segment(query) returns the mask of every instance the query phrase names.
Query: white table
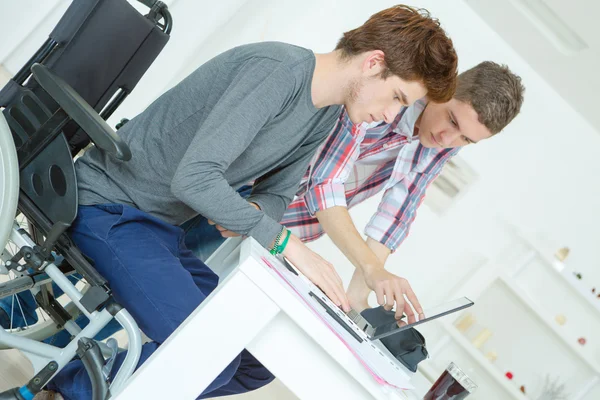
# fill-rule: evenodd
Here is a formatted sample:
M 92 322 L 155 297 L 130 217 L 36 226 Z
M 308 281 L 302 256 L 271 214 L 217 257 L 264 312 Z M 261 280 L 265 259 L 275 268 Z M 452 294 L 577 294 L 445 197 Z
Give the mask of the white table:
M 222 279 L 218 287 L 184 322 L 135 374 L 123 391 L 116 396 L 116 400 L 137 400 L 142 398 L 187 400 L 196 398 L 244 347 L 259 360 L 292 392 L 301 399 L 361 399 L 417 399 L 408 391 L 398 391 L 378 383 L 334 332 L 295 295 L 270 272 L 261 258 L 272 256 L 250 237 L 243 241 L 231 238 L 206 262 Z M 411 373 L 403 367 L 402 374 L 409 388 Z

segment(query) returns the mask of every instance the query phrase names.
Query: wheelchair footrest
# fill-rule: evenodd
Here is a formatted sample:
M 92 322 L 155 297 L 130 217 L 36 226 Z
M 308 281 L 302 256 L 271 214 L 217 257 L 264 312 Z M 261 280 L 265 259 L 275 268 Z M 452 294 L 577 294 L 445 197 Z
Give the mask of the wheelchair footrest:
M 79 340 L 77 354 L 81 359 L 86 370 L 92 382 L 92 392 L 93 400 L 107 398 L 109 387 L 108 383 L 104 377 L 102 369 L 103 369 L 105 361 L 99 346 L 94 340 L 84 337 Z

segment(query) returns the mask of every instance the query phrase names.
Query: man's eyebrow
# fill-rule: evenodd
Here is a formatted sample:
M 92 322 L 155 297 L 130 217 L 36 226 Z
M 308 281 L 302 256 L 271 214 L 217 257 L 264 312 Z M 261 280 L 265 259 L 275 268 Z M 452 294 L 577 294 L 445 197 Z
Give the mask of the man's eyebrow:
M 400 88 L 399 90 L 401 97 L 401 99 L 403 103 L 408 105 L 408 100 L 406 95 Z
M 454 113 L 450 110 L 449 112 L 453 121 L 456 123 L 457 127 L 457 128 L 460 132 L 460 126 L 459 122 Z M 467 139 L 473 143 L 474 144 L 475 144 L 479 142 L 467 137 Z

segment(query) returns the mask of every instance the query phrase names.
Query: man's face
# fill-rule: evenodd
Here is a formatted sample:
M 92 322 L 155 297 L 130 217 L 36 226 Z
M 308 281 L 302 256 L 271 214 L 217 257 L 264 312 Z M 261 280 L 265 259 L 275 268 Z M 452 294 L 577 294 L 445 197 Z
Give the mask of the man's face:
M 489 138 L 492 134 L 487 127 L 482 124 L 478 119 L 478 115 L 471 105 L 454 99 L 446 103 L 440 104 L 429 102 L 420 117 L 418 123 L 419 133 L 418 135 L 420 143 L 425 147 L 430 148 L 451 148 L 463 146 Z
M 382 52 L 374 51 L 367 56 L 362 64 L 361 76 L 348 84 L 345 105 L 351 121 L 356 124 L 363 122 L 385 121 L 389 123 L 394 120 L 401 107 L 411 105 L 417 100 L 425 96 L 427 92 L 423 83 L 415 81 L 406 81 L 397 76 L 390 76 L 384 80 L 379 76 L 385 68 Z

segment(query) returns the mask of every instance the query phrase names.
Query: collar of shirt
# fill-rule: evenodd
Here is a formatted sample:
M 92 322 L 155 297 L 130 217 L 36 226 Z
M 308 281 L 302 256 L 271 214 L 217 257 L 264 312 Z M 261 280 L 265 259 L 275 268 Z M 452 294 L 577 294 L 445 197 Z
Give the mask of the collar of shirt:
M 413 139 L 417 137 L 415 130 L 415 126 L 416 122 L 426 106 L 426 101 L 423 99 L 419 99 L 412 106 L 402 108 L 392 123 L 388 124 L 380 122 L 367 124 L 365 123 L 359 125 L 361 140 L 361 153 L 358 159 L 364 159 L 380 153 L 384 151 L 393 151 L 408 144 L 416 146 L 419 141 L 413 142 Z
M 417 137 L 414 133 L 415 133 L 415 125 L 418 119 L 424 110 L 427 104 L 426 99 L 420 99 L 405 109 L 404 113 L 398 113 L 401 117 L 397 122 L 395 121 L 392 123 L 391 130 L 395 133 L 399 134 L 407 138 L 408 142 L 411 143 L 413 139 Z

